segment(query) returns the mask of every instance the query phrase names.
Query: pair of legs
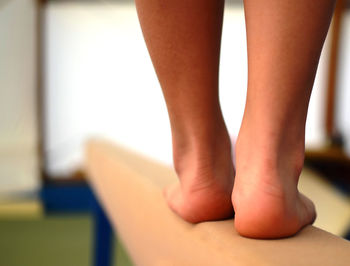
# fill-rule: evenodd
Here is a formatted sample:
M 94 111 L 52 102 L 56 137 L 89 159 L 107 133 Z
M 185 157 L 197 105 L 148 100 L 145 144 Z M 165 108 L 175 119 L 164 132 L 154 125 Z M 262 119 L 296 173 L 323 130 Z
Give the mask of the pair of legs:
M 333 12 L 334 0 L 244 0 L 247 36 L 248 60 L 248 87 L 245 111 L 236 145 L 236 170 L 233 166 L 230 139 L 222 115 L 218 97 L 218 75 L 224 0 L 136 0 L 138 13 L 146 43 L 166 100 L 172 131 L 174 166 L 181 183 L 165 190 L 165 196 L 171 209 L 186 220 L 193 223 L 227 218 L 233 215 L 233 206 L 235 211 L 235 228 L 241 235 L 258 238 L 271 238 L 288 236 L 296 233 L 304 226 L 313 222 L 315 218 L 314 204 L 297 190 L 298 179 L 303 165 L 304 155 L 305 124 L 309 100 L 321 51 Z

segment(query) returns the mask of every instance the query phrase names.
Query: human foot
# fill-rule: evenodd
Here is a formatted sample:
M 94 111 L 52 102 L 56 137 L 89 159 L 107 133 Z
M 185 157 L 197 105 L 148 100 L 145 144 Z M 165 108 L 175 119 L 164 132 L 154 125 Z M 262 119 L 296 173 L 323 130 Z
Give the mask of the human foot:
M 243 236 L 253 238 L 263 238 L 261 239 L 288 237 L 295 234 L 308 224 L 312 224 L 316 217 L 315 208 L 311 200 L 296 190 L 277 188 L 270 184 L 254 184 L 250 185 L 246 184 L 244 185 L 238 185 L 234 189 L 232 199 L 234 207 L 236 213 L 235 218 L 235 227 L 238 233 Z
M 180 154 L 177 153 L 174 157 L 175 168 L 179 178 L 180 182 L 169 187 L 164 190 L 164 195 L 169 206 L 172 210 L 185 220 L 192 223 L 215 220 L 225 219 L 233 216 L 233 209 L 231 200 L 231 196 L 234 179 L 234 171 L 231 152 L 231 143 L 226 130 L 221 134 L 217 134 L 208 147 L 193 147 Z
M 275 145 L 276 139 L 269 138 L 265 138 L 264 133 L 256 130 L 252 130 L 245 126 L 242 126 L 236 145 L 237 170 L 235 179 L 235 183 L 232 195 L 232 201 L 235 211 L 235 227 L 238 233 L 244 236 L 254 238 L 277 238 L 290 236 L 295 234 L 305 226 L 312 223 L 315 220 L 316 214 L 314 205 L 310 199 L 298 192 L 297 186 L 304 159 L 303 143 L 292 145 L 290 141 L 287 141 L 288 145 L 284 145 L 283 141 Z M 260 136 L 255 132 L 260 132 Z

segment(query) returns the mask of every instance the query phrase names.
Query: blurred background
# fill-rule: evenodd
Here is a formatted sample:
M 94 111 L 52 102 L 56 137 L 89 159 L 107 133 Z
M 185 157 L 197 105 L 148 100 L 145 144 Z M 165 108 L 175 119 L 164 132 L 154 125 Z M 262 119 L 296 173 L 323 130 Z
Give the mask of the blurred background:
M 121 240 L 112 235 L 106 218 L 85 180 L 83 168 L 84 144 L 91 137 L 107 138 L 171 166 L 171 139 L 168 119 L 160 88 L 143 40 L 133 1 L 129 0 L 0 0 L 0 265 L 12 266 L 23 265 L 132 265 Z M 339 0 L 334 19 L 323 50 L 310 104 L 306 134 L 306 163 L 299 188 L 314 200 L 319 214 L 316 225 L 341 237 L 350 239 L 350 52 L 350 1 Z M 246 43 L 243 7 L 241 1 L 230 0 L 226 2 L 222 43 L 220 78 L 220 96 L 225 119 L 232 137 L 237 136 L 244 107 L 247 77 Z

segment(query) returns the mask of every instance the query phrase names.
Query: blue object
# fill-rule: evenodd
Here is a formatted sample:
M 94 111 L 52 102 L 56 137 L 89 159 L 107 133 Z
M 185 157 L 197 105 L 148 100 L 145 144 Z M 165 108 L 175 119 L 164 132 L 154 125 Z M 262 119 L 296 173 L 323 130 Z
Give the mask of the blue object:
M 112 266 L 112 261 L 113 234 L 111 226 L 108 219 L 105 214 L 104 210 L 101 207 L 97 200 L 94 209 L 94 263 L 93 265 L 98 266 Z
M 44 207 L 45 213 L 53 213 L 62 212 L 66 213 L 89 212 L 92 214 L 94 223 L 93 228 L 93 259 L 92 257 L 93 266 L 112 266 L 113 232 L 109 221 L 94 194 L 86 182 L 78 181 L 69 183 L 62 184 L 54 182 L 44 184 L 40 192 L 40 197 Z
M 85 182 L 75 182 L 77 183 L 63 184 L 45 184 L 41 190 L 40 195 L 46 213 L 59 212 L 87 212 L 91 211 L 95 201 L 95 197 L 93 193 L 89 187 Z

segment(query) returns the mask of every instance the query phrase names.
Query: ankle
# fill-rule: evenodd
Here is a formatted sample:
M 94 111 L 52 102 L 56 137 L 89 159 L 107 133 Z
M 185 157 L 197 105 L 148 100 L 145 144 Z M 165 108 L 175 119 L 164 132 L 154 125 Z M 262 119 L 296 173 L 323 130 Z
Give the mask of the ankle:
M 218 131 L 207 138 L 189 138 L 189 141 L 183 141 L 187 145 L 177 146 L 177 141 L 173 142 L 173 152 L 174 168 L 182 183 L 185 183 L 200 179 L 203 183 L 207 183 L 209 185 L 218 179 L 229 178 L 233 181 L 234 171 L 232 157 L 231 142 L 226 128 L 222 131 Z
M 248 135 L 242 129 L 236 143 L 236 162 L 238 175 L 243 172 L 245 176 L 249 171 L 254 177 L 255 175 L 264 176 L 270 178 L 277 177 L 275 178 L 292 179 L 294 184 L 296 185 L 304 164 L 304 140 L 291 140 L 287 138 L 275 138 L 263 136 L 259 136 L 254 133 L 253 135 Z

